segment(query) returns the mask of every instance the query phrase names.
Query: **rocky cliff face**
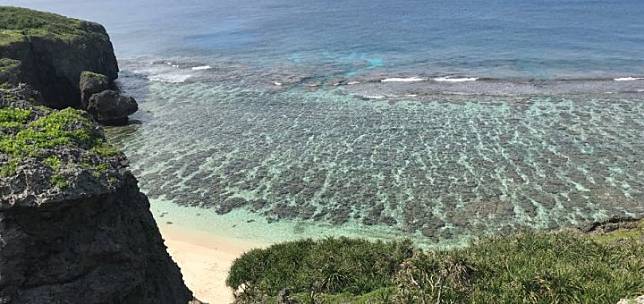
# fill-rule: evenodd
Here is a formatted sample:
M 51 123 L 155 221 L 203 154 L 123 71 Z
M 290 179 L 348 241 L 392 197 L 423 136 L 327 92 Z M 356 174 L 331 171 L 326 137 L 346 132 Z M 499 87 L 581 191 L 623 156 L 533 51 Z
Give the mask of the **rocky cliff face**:
M 123 182 L 111 192 L 97 193 L 81 198 L 50 202 L 44 206 L 6 209 L 0 212 L 0 233 L 2 237 L 0 248 L 0 302 L 8 303 L 188 303 L 192 298 L 192 294 L 185 286 L 179 269 L 167 254 L 158 230 L 150 212 L 147 198 L 139 191 L 135 178 L 126 172 Z
M 10 89 L 0 88 L 0 303 L 137 303 L 190 303 L 193 295 L 184 284 L 179 269 L 169 256 L 149 208 L 148 199 L 139 190 L 136 180 L 126 168 L 127 164 L 125 157 L 106 142 L 101 130 L 85 112 L 69 109 L 58 111 L 32 106 L 24 98 L 38 95 L 30 92 L 28 87 Z
M 20 64 L 19 73 L 14 77 L 19 82 L 28 83 L 42 94 L 47 106 L 60 109 L 67 107 L 80 108 L 80 103 L 79 81 L 81 72 L 89 71 L 106 75 L 111 81 L 118 77 L 118 67 L 111 43 L 104 27 L 100 24 L 68 18 L 53 14 L 12 7 L 0 7 L 0 58 L 7 58 L 17 60 Z

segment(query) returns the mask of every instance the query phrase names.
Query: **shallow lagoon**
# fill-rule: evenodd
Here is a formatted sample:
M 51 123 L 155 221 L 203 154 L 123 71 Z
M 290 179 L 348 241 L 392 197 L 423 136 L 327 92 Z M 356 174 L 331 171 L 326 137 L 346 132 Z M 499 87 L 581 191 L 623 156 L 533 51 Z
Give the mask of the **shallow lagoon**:
M 454 244 L 478 235 L 507 232 L 528 227 L 541 229 L 571 226 L 618 216 L 644 216 L 644 105 L 641 93 L 543 94 L 507 94 L 483 95 L 435 93 L 415 94 L 406 87 L 396 89 L 397 95 L 363 94 L 365 90 L 375 91 L 382 86 L 372 81 L 366 86 L 308 85 L 302 82 L 292 85 L 261 84 L 241 86 L 235 82 L 215 82 L 204 79 L 184 82 L 148 81 L 152 77 L 133 73 L 122 77 L 124 89 L 140 98 L 141 112 L 135 116 L 142 123 L 109 130 L 110 137 L 125 150 L 143 190 L 155 201 L 171 201 L 180 205 L 206 208 L 202 213 L 217 217 L 234 211 L 235 230 L 246 224 L 257 231 L 292 229 L 291 233 L 281 232 L 278 239 L 321 235 L 319 227 L 335 227 L 339 230 L 330 234 L 369 235 L 368 231 L 386 231 L 374 237 L 411 236 L 424 243 Z

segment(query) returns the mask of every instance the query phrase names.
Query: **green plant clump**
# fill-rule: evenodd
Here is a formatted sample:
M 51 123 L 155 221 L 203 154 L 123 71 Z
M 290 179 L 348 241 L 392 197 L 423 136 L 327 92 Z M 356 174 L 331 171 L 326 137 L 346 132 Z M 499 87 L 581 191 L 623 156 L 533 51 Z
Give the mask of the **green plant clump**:
M 17 158 L 29 156 L 36 157 L 46 149 L 52 149 L 64 146 L 71 146 L 83 149 L 90 149 L 104 141 L 101 135 L 97 132 L 88 118 L 83 115 L 80 111 L 69 108 L 64 110 L 53 112 L 49 115 L 40 118 L 28 124 L 14 135 L 4 136 L 0 139 L 0 152 L 4 153 Z M 18 115 L 12 114 L 13 109 L 8 108 L 0 110 L 0 118 L 7 112 L 14 116 L 4 123 L 8 124 L 19 124 L 24 123 L 24 112 Z
M 410 257 L 402 253 L 409 249 L 408 245 L 392 243 L 386 244 L 344 239 L 309 240 L 286 243 L 251 251 L 236 260 L 231 268 L 227 284 L 237 291 L 236 303 L 277 302 L 277 291 L 287 288 L 292 292 L 292 298 L 302 303 L 542 303 L 615 303 L 624 298 L 633 298 L 644 294 L 644 224 L 626 234 L 621 230 L 611 234 L 589 235 L 576 232 L 562 232 L 556 233 L 534 232 L 484 240 L 466 248 L 444 251 L 426 251 L 418 250 Z
M 24 127 L 29 120 L 32 113 L 31 109 L 9 108 L 5 108 L 0 110 L 0 130 L 5 131 L 11 131 L 11 129 L 15 129 Z
M 288 287 L 298 291 L 310 291 L 320 293 L 339 293 L 346 292 L 354 294 L 360 294 L 391 285 L 393 276 L 403 260 L 410 257 L 412 253 L 412 242 L 394 242 L 388 243 L 342 238 L 336 239 L 331 238 L 320 241 L 304 240 L 274 245 L 268 249 L 256 249 L 248 252 L 235 261 L 226 283 L 234 289 L 245 286 L 246 293 L 253 293 L 275 295 L 283 288 Z
M 65 17 L 56 14 L 36 11 L 23 8 L 0 6 L 0 45 L 8 43 L 22 40 L 24 36 L 54 36 L 65 39 L 72 38 L 86 33 L 80 20 Z
M 8 161 L 0 165 L 0 175 L 7 176 L 15 174 L 18 165 L 23 161 L 29 158 L 36 159 L 53 170 L 52 184 L 63 185 L 63 177 L 58 175 L 63 162 L 58 154 L 61 148 L 82 150 L 82 159 L 94 159 L 90 163 L 97 177 L 109 169 L 109 164 L 100 159 L 117 155 L 119 152 L 106 141 L 102 134 L 84 112 L 70 108 L 59 111 L 53 111 L 46 115 L 31 121 L 33 115 L 32 110 L 7 107 L 0 110 L 0 153 L 9 156 Z

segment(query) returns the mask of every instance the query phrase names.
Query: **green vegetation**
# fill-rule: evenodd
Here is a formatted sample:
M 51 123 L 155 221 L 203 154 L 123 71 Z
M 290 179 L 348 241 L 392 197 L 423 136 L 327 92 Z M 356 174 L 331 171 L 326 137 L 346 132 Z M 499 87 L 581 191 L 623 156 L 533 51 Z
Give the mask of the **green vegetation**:
M 572 231 L 555 233 L 533 232 L 483 240 L 465 248 L 446 251 L 424 251 L 415 249 L 413 255 L 406 253 L 412 249 L 407 242 L 387 244 L 345 239 L 310 240 L 285 243 L 248 252 L 234 262 L 226 283 L 236 291 L 237 303 L 276 302 L 279 291 L 287 287 L 292 294 L 291 298 L 301 303 L 616 303 L 623 298 L 631 298 L 644 294 L 644 221 L 637 228 L 604 234 L 584 234 Z
M 246 286 L 244 296 L 251 297 L 263 294 L 276 295 L 282 288 L 289 287 L 299 291 L 312 291 L 320 293 L 337 293 L 348 292 L 354 294 L 360 294 L 391 285 L 391 279 L 401 262 L 412 255 L 412 246 L 410 242 L 374 243 L 363 240 L 341 239 L 328 239 L 317 242 L 305 240 L 275 245 L 268 250 L 256 249 L 246 253 L 236 261 L 230 272 L 226 283 L 234 289 Z
M 61 164 L 61 160 L 57 155 L 53 155 L 44 159 L 43 163 L 44 163 L 50 167 L 50 168 L 56 172 L 60 170 Z
M 64 176 L 57 174 L 51 176 L 50 181 L 53 186 L 59 189 L 66 189 L 69 185 L 68 181 L 67 180 Z
M 102 81 L 109 81 L 108 79 L 105 75 L 89 71 L 83 71 L 81 74 L 81 79 L 85 78 L 96 79 Z
M 80 20 L 69 18 L 55 14 L 14 7 L 0 7 L 0 45 L 24 40 L 24 36 L 42 36 L 55 37 L 63 39 L 71 39 L 86 33 Z
M 8 132 L 16 129 L 24 127 L 29 120 L 32 113 L 31 109 L 7 108 L 0 110 L 0 131 L 4 132 Z
M 85 112 L 69 108 L 61 111 L 47 111 L 47 115 L 37 117 L 33 109 L 0 108 L 0 154 L 4 154 L 8 159 L 4 164 L 0 164 L 0 176 L 10 176 L 15 174 L 19 164 L 30 159 L 35 160 L 50 168 L 52 173 L 50 180 L 53 185 L 64 190 L 68 185 L 65 176 L 60 171 L 64 166 L 68 166 L 92 170 L 92 174 L 96 177 L 100 177 L 110 169 L 110 165 L 106 158 L 117 156 L 120 152 L 107 143 L 101 132 L 89 118 Z M 62 154 L 70 154 L 65 157 L 61 159 Z M 76 150 L 76 153 L 63 152 Z
M 0 152 L 16 158 L 41 156 L 48 149 L 53 149 L 64 146 L 69 146 L 78 147 L 82 149 L 91 149 L 95 146 L 104 142 L 104 138 L 101 135 L 94 127 L 92 122 L 80 111 L 69 108 L 67 109 L 53 112 L 49 115 L 39 118 L 34 121 L 29 123 L 14 135 L 3 136 L 0 140 Z M 3 121 L 4 125 L 22 126 L 25 122 L 24 118 L 26 113 L 20 110 L 7 108 L 0 110 L 0 117 L 8 117 L 7 121 Z

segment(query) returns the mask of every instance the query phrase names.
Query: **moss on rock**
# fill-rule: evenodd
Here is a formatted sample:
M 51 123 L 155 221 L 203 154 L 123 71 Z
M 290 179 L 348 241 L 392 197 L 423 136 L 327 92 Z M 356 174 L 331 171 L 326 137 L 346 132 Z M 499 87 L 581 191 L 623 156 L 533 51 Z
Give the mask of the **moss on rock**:
M 50 185 L 47 191 L 54 189 L 61 191 L 72 190 L 74 184 L 82 180 L 84 184 L 97 185 L 96 190 L 101 191 L 110 188 L 119 178 L 119 169 L 123 155 L 108 143 L 100 129 L 86 112 L 69 108 L 60 111 L 38 108 L 21 108 L 5 107 L 0 109 L 0 179 L 0 187 L 3 183 L 11 184 L 10 180 L 28 176 Z

